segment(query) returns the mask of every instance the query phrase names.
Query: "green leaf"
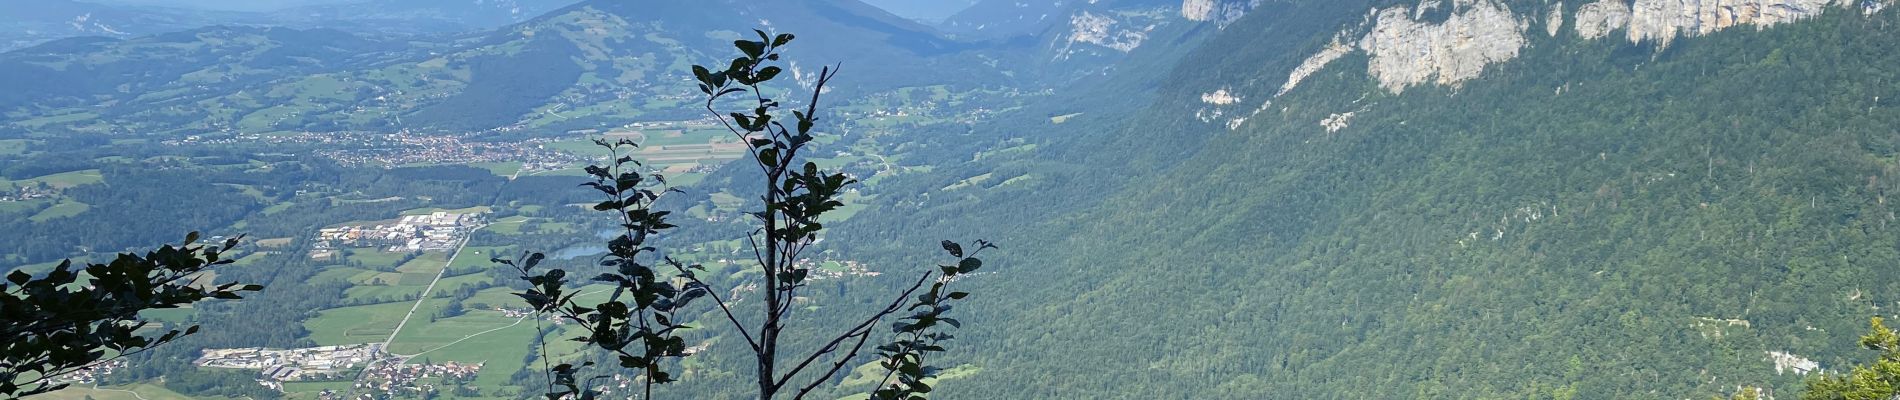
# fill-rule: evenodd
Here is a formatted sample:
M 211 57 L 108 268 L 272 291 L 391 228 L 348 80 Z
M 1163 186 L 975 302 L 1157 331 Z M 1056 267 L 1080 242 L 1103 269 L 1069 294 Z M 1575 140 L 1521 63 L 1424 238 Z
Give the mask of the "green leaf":
M 965 258 L 959 262 L 958 272 L 962 274 L 967 274 L 975 271 L 981 267 L 982 263 L 979 259 L 973 258 Z
M 758 58 L 762 56 L 766 47 L 765 43 L 745 40 L 738 40 L 734 42 L 735 46 L 750 58 Z
M 963 257 L 963 252 L 960 244 L 945 239 L 941 244 L 944 249 L 954 257 Z

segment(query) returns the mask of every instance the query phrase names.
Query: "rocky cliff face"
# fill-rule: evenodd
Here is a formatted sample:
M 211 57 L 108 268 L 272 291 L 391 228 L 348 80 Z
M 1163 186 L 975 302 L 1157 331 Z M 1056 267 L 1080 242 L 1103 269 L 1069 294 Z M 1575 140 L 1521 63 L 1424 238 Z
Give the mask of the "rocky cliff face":
M 1490 0 L 1454 0 L 1451 16 L 1441 24 L 1415 20 L 1412 12 L 1406 7 L 1393 7 L 1378 12 L 1371 32 L 1359 41 L 1359 48 L 1370 55 L 1369 73 L 1387 90 L 1397 93 L 1409 86 L 1429 82 L 1452 85 L 1477 77 L 1487 65 L 1516 57 L 1520 49 L 1525 45 L 1528 22 L 1520 19 L 1507 8 Z
M 1568 25 L 1583 39 L 1601 39 L 1621 30 L 1631 42 L 1652 42 L 1664 47 L 1677 38 L 1702 35 L 1734 27 L 1751 26 L 1759 29 L 1813 17 L 1830 10 L 1857 11 L 1870 14 L 1884 10 L 1900 0 L 1598 0 L 1582 5 L 1567 19 L 1563 2 L 1549 2 L 1549 9 L 1513 11 L 1500 0 L 1421 0 L 1416 6 L 1400 6 L 1371 10 L 1363 25 L 1346 28 L 1328 45 L 1296 67 L 1274 95 L 1265 97 L 1257 109 L 1265 111 L 1273 99 L 1292 91 L 1304 80 L 1355 50 L 1368 55 L 1368 74 L 1390 93 L 1400 93 L 1410 87 L 1426 84 L 1454 86 L 1479 77 L 1488 66 L 1513 59 L 1529 42 L 1528 33 L 1533 19 L 1543 19 L 1542 29 L 1551 36 L 1560 36 Z M 1239 4 L 1214 0 L 1186 0 L 1181 11 L 1188 19 L 1215 20 L 1223 4 Z M 1225 124 L 1235 129 L 1253 115 L 1221 109 L 1236 102 L 1240 92 L 1235 91 L 1236 101 L 1224 103 L 1208 102 L 1211 107 L 1202 111 L 1202 119 L 1211 121 L 1230 114 Z M 1345 124 L 1325 124 L 1331 132 L 1343 128 Z M 1427 18 L 1427 14 L 1440 14 L 1443 19 Z
M 1602 0 L 1591 5 L 1592 11 L 1606 15 L 1603 24 L 1593 26 L 1587 31 L 1580 25 L 1579 34 L 1585 37 L 1600 37 L 1615 29 L 1627 27 L 1628 39 L 1632 41 L 1654 41 L 1666 46 L 1678 37 L 1703 35 L 1737 26 L 1749 25 L 1763 27 L 1814 17 L 1833 7 L 1854 5 L 1855 0 L 1638 0 L 1633 4 L 1625 5 L 1625 0 Z M 1865 2 L 1877 5 L 1882 2 Z
M 1594 39 L 1606 36 L 1612 31 L 1622 28 L 1628 24 L 1632 12 L 1629 6 L 1625 1 L 1607 0 L 1583 5 L 1576 14 L 1574 26 L 1581 38 Z
M 1181 15 L 1185 18 L 1195 21 L 1216 21 L 1219 25 L 1224 26 L 1243 16 L 1249 11 L 1258 6 L 1262 0 L 1183 0 L 1181 8 Z
M 1128 26 L 1109 16 L 1097 14 L 1087 11 L 1081 11 L 1071 17 L 1071 30 L 1068 40 L 1069 44 L 1084 43 L 1096 45 L 1124 52 L 1130 51 L 1138 47 L 1147 37 L 1147 33 L 1156 27 L 1152 24 L 1141 26 Z

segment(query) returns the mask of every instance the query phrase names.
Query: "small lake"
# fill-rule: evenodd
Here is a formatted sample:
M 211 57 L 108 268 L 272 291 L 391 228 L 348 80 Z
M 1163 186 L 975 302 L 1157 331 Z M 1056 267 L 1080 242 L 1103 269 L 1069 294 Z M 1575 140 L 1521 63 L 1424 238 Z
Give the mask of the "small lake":
M 599 244 L 581 244 L 567 247 L 554 252 L 548 256 L 556 260 L 566 260 L 584 257 L 602 255 L 608 252 L 607 248 L 603 245 Z

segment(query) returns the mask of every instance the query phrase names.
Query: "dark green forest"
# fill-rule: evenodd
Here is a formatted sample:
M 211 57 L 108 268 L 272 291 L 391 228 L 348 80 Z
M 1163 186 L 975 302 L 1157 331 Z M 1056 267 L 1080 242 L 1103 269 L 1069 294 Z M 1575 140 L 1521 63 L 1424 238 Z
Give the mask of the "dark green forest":
M 985 238 L 1002 246 L 984 258 L 995 265 L 956 283 L 976 295 L 957 306 L 956 342 L 936 363 L 957 371 L 933 382 L 939 399 L 1399 398 L 1722 399 L 1757 386 L 1777 398 L 1797 398 L 1824 374 L 1845 373 L 1893 351 L 1864 351 L 1868 320 L 1900 304 L 1900 198 L 1900 60 L 1900 11 L 1864 13 L 1848 8 L 1765 29 L 1738 28 L 1662 43 L 1543 34 L 1546 21 L 1530 17 L 1522 53 L 1456 85 L 1419 85 L 1393 94 L 1368 75 L 1369 56 L 1352 51 L 1277 98 L 1287 73 L 1345 32 L 1362 36 L 1368 10 L 1418 3 L 1382 0 L 1261 2 L 1231 23 L 1165 23 L 1142 30 L 1146 44 L 1122 54 L 1068 57 L 1069 25 L 1008 25 L 1010 34 L 937 37 L 925 27 L 845 3 L 813 0 L 760 7 L 813 41 L 787 56 L 807 67 L 846 59 L 816 159 L 865 183 L 847 223 L 831 224 L 811 254 L 872 265 L 885 274 L 814 282 L 784 340 L 792 347 L 814 345 L 935 264 L 940 239 Z M 191 367 L 199 348 L 315 346 L 306 322 L 335 307 L 445 299 L 428 321 L 466 314 L 484 289 L 526 290 L 527 284 L 499 265 L 445 267 L 442 276 L 483 278 L 430 293 L 372 292 L 324 272 L 344 268 L 386 273 L 423 255 L 405 253 L 391 265 L 309 258 L 312 229 L 428 208 L 492 207 L 487 220 L 527 217 L 518 232 L 475 231 L 468 243 L 516 254 L 591 245 L 616 223 L 585 209 L 597 200 L 577 174 L 511 175 L 471 165 L 346 165 L 307 153 L 322 146 L 151 147 L 160 135 L 195 129 L 204 110 L 147 104 L 117 88 L 173 88 L 170 76 L 118 74 L 141 60 L 56 72 L 35 61 L 162 41 L 154 39 L 74 39 L 0 56 L 0 67 L 46 74 L 0 78 L 0 106 L 63 107 L 100 101 L 105 118 L 134 119 L 163 107 L 181 118 L 135 136 L 86 125 L 0 123 L 0 140 L 24 140 L 20 153 L 0 155 L 0 178 L 15 181 L 98 169 L 99 182 L 61 189 L 60 197 L 91 207 L 70 217 L 40 218 L 57 200 L 0 212 L 0 265 L 40 265 L 70 257 L 149 247 L 190 231 L 288 240 L 218 277 L 268 287 L 244 300 L 208 302 L 175 323 L 202 323 L 206 330 L 139 357 L 107 384 L 153 383 L 190 396 L 277 398 L 286 394 L 254 385 L 254 373 Z M 684 34 L 694 49 L 654 56 L 663 40 L 602 41 L 641 63 L 595 61 L 573 30 L 524 40 L 506 30 L 433 44 L 361 37 L 301 53 L 217 47 L 183 60 L 198 66 L 229 56 L 273 73 L 183 91 L 182 102 L 316 73 L 416 62 L 456 46 L 519 45 L 518 53 L 471 51 L 436 74 L 471 74 L 417 105 L 378 105 L 426 130 L 454 131 L 469 143 L 551 137 L 635 115 L 605 114 L 513 126 L 558 101 L 668 102 L 666 84 L 691 80 L 653 63 L 711 57 L 730 39 Z M 653 239 L 659 253 L 706 261 L 741 254 L 730 242 L 755 228 L 732 216 L 761 208 L 754 166 L 741 162 L 691 172 L 696 181 L 655 204 L 682 225 Z M 667 365 L 681 381 L 656 388 L 656 398 L 745 398 L 753 354 L 717 328 L 680 331 L 685 343 L 711 346 Z M 530 341 L 494 348 L 521 363 L 494 387 L 456 387 L 431 394 L 443 398 L 528 398 L 550 386 L 542 361 L 620 363 L 608 353 L 549 357 L 528 352 L 548 344 L 571 346 L 572 329 L 537 325 Z M 601 4 L 605 14 L 636 22 L 630 33 L 727 26 L 688 7 Z M 1243 112 L 1272 99 L 1243 124 L 1201 118 L 1215 89 L 1244 95 Z M 394 122 L 313 112 L 289 129 L 382 129 Z M 872 389 L 871 378 L 845 372 L 813 398 L 845 398 Z M 651 92 L 573 91 L 576 85 L 620 74 L 651 74 L 623 84 Z M 712 288 L 737 288 L 753 280 L 737 265 L 720 265 L 704 274 Z M 1099 7 L 1130 7 L 1116 18 L 1180 7 L 1175 0 L 1104 0 Z M 594 255 L 547 261 L 577 277 L 609 272 Z M 1517 15 L 1577 11 L 1583 4 L 1503 1 Z M 292 46 L 317 31 L 238 30 Z M 1822 373 L 1776 369 L 1775 353 L 1813 360 Z M 697 119 L 697 109 L 656 107 L 644 118 Z M 951 21 L 984 21 L 1012 14 L 982 5 Z M 110 74 L 95 84 L 59 86 L 44 81 Z M 1450 19 L 1454 5 L 1417 13 L 1428 22 Z M 1329 133 L 1320 122 L 1351 112 L 1350 125 Z M 716 310 L 704 309 L 690 323 L 723 326 Z M 900 112 L 930 116 L 871 121 Z
M 1218 398 L 1464 398 L 1481 397 L 1674 398 L 1725 395 L 1741 384 L 1798 393 L 1802 377 L 1776 373 L 1764 352 L 1783 351 L 1813 358 L 1826 368 L 1862 359 L 1853 346 L 1867 318 L 1895 302 L 1896 226 L 1888 192 L 1900 172 L 1895 124 L 1894 15 L 1833 13 L 1813 21 L 1761 31 L 1738 29 L 1666 46 L 1536 35 L 1524 54 L 1457 88 L 1425 87 L 1389 96 L 1364 75 L 1364 56 L 1348 56 L 1274 104 L 1275 111 L 1234 131 L 1192 120 L 1198 93 L 1222 86 L 1276 88 L 1280 72 L 1326 43 L 1323 32 L 1357 19 L 1355 4 L 1269 5 L 1185 57 L 1145 111 L 1075 135 L 1039 136 L 1036 154 L 954 173 L 1033 177 L 1021 184 L 965 194 L 932 193 L 924 207 L 881 206 L 838 235 L 864 238 L 920 232 L 959 233 L 1001 224 L 1023 226 L 998 242 L 1017 243 L 1019 268 L 985 288 L 1012 296 L 984 298 L 972 306 L 988 317 L 966 334 L 1008 352 L 959 351 L 984 370 L 960 385 L 943 386 L 950 398 L 1170 398 L 1186 393 Z M 1316 121 L 1364 106 L 1350 128 L 1328 135 Z M 1003 134 L 1034 129 L 1003 125 L 973 128 Z M 977 220 L 945 218 L 980 208 Z M 1076 100 L 1100 102 L 1109 92 L 1093 92 Z

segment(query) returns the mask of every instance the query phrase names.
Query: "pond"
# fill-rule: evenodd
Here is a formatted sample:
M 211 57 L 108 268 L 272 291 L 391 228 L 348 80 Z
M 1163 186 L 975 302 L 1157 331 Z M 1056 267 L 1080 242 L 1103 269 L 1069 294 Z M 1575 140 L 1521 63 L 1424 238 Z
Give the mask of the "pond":
M 549 255 L 550 258 L 557 260 L 566 260 L 584 257 L 601 255 L 607 253 L 606 245 L 589 243 L 570 246 L 556 251 Z

